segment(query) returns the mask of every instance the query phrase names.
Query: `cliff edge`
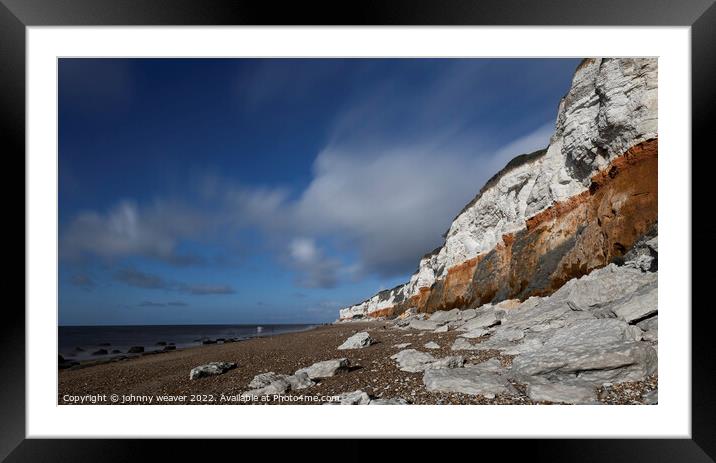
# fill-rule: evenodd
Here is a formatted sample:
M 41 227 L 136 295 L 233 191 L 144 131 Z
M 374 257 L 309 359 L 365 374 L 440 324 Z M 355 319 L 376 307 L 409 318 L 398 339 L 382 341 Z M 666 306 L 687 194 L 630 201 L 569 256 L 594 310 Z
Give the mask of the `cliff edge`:
M 516 157 L 487 183 L 451 224 L 442 246 L 421 259 L 417 270 L 406 284 L 379 293 L 360 303 L 340 310 L 340 319 L 397 316 L 409 308 L 426 313 L 457 308 L 475 308 L 490 302 L 550 295 L 565 283 L 622 258 L 657 223 L 657 165 L 658 143 L 657 120 L 657 60 L 653 58 L 591 58 L 583 61 L 575 71 L 570 90 L 560 103 L 554 133 L 546 150 Z

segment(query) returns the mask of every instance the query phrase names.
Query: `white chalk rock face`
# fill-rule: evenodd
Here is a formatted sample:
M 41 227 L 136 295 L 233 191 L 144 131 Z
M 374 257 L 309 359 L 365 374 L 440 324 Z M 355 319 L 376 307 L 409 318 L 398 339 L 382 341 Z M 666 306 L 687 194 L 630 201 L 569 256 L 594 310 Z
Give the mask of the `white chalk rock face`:
M 420 294 L 420 288 L 430 288 L 437 280 L 445 278 L 450 268 L 490 251 L 501 242 L 503 235 L 525 229 L 526 220 L 543 211 L 556 202 L 565 200 L 586 190 L 591 176 L 613 159 L 639 143 L 657 137 L 657 60 L 652 58 L 630 58 L 604 59 L 586 59 L 575 72 L 570 90 L 560 103 L 554 133 L 546 150 L 520 156 L 514 159 L 485 185 L 474 200 L 469 203 L 450 225 L 443 246 L 420 260 L 418 270 L 405 285 L 380 293 L 362 303 L 340 310 L 341 319 L 370 316 Z
M 405 285 L 401 285 L 395 288 L 381 292 L 367 300 L 355 305 L 345 308 L 339 310 L 340 320 L 359 318 L 363 318 L 368 315 L 386 309 L 388 309 L 401 302 L 406 298 L 404 293 Z

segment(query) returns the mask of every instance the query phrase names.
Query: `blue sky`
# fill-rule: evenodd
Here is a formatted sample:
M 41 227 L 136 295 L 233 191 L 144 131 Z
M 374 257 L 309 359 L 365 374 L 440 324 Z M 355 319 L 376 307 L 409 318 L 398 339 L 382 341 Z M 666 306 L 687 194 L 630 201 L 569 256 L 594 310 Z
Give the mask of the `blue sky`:
M 416 268 L 420 256 L 438 246 L 453 217 L 473 197 L 488 178 L 514 156 L 546 146 L 553 129 L 559 100 L 567 91 L 578 59 L 59 59 L 59 133 L 60 325 L 309 322 L 334 321 L 339 307 L 361 301 L 378 291 L 406 281 Z

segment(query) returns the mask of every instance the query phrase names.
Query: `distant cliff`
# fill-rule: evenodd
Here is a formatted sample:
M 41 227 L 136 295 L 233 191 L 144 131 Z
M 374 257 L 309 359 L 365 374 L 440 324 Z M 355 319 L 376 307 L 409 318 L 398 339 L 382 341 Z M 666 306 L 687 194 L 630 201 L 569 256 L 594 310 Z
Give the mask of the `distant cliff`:
M 340 318 L 396 316 L 412 306 L 420 312 L 476 307 L 488 302 L 550 294 L 570 279 L 581 276 L 624 255 L 657 222 L 657 59 L 584 59 L 575 72 L 570 90 L 560 102 L 554 134 L 545 150 L 517 157 L 486 183 L 479 193 L 455 218 L 446 234 L 443 246 L 424 256 L 409 282 L 377 294 L 363 302 L 340 310 Z

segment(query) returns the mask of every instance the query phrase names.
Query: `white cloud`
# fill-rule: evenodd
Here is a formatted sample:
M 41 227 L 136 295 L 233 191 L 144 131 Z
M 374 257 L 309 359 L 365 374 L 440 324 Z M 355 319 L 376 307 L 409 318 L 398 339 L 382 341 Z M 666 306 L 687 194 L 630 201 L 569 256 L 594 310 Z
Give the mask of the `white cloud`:
M 296 238 L 291 242 L 290 251 L 292 258 L 299 263 L 310 263 L 316 260 L 318 256 L 318 252 L 315 246 L 315 242 L 313 240 L 304 238 Z
M 289 245 L 290 264 L 300 273 L 297 280 L 299 285 L 311 288 L 328 288 L 336 286 L 340 277 L 341 269 L 341 263 L 337 260 L 326 255 L 316 247 L 315 240 L 308 238 L 300 237 L 292 240 Z
M 183 265 L 197 263 L 200 259 L 196 256 L 181 254 L 176 250 L 179 240 L 197 236 L 210 223 L 209 219 L 195 209 L 164 201 L 156 201 L 142 210 L 132 201 L 121 201 L 105 214 L 90 212 L 81 213 L 71 221 L 63 231 L 61 239 L 61 257 L 73 259 L 89 254 L 111 259 L 137 255 L 151 257 L 175 265 Z

